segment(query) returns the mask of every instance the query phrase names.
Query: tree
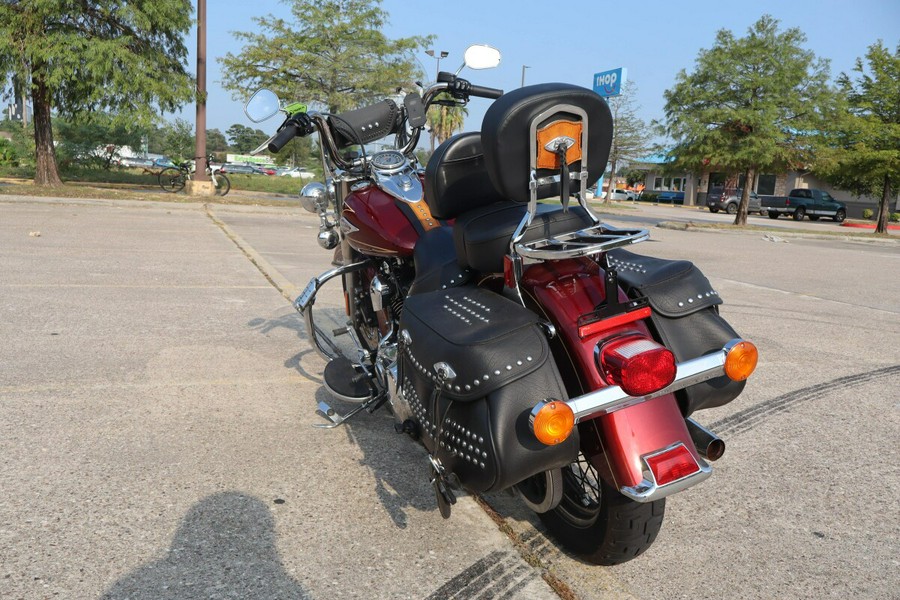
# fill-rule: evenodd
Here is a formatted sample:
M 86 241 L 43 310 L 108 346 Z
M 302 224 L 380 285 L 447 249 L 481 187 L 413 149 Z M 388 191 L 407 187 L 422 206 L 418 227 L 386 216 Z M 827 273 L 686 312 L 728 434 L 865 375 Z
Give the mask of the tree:
M 398 86 L 414 80 L 421 74 L 412 53 L 427 46 L 431 37 L 413 37 L 390 40 L 381 33 L 387 22 L 387 13 L 380 8 L 380 0 L 292 0 L 293 24 L 274 16 L 254 18 L 262 33 L 236 32 L 235 36 L 246 44 L 238 55 L 228 54 L 220 60 L 224 74 L 223 84 L 238 99 L 245 97 L 249 91 L 258 87 L 269 87 L 283 98 L 319 105 L 329 112 L 338 112 L 372 103 L 373 98 L 391 95 Z
M 838 79 L 838 85 L 845 95 L 849 106 L 834 131 L 824 133 L 826 150 L 822 154 L 817 166 L 829 181 L 838 186 L 862 194 L 880 195 L 876 233 L 886 233 L 890 201 L 894 198 L 900 186 L 900 42 L 893 53 L 879 41 L 868 48 L 865 66 L 862 59 L 857 59 L 854 70 L 858 75 L 854 81 L 844 72 Z
M 86 118 L 71 120 L 58 120 L 57 124 L 60 140 L 58 151 L 65 159 L 85 163 L 98 163 L 103 169 L 109 169 L 122 147 L 127 146 L 139 149 L 141 141 L 141 131 L 106 113 L 95 113 Z
M 679 72 L 674 87 L 665 92 L 665 131 L 676 143 L 670 154 L 681 167 L 694 170 L 710 165 L 734 173 L 743 172 L 745 183 L 734 225 L 745 225 L 752 182 L 761 168 L 797 168 L 812 160 L 814 133 L 825 128 L 823 116 L 834 101 L 833 91 L 828 85 L 828 62 L 801 48 L 807 38 L 797 27 L 780 32 L 777 20 L 766 14 L 749 28 L 745 38 L 736 38 L 731 31 L 719 30 L 712 49 L 700 50 L 693 73 Z
M 164 134 L 163 141 L 164 153 L 170 158 L 177 161 L 184 161 L 193 158 L 196 146 L 195 133 L 195 127 L 188 121 L 177 117 L 174 123 L 167 125 L 164 129 Z
M 427 114 L 427 123 L 430 131 L 431 143 L 431 150 L 433 153 L 435 146 L 435 140 L 439 145 L 452 136 L 456 131 L 461 130 L 464 125 L 465 119 L 468 114 L 467 109 L 462 105 L 451 106 L 440 104 L 433 104 L 430 108 Z
M 268 139 L 269 135 L 259 129 L 253 129 L 241 124 L 234 124 L 226 130 L 226 134 L 230 141 L 231 147 L 239 153 L 248 153 L 260 145 Z
M 218 128 L 206 130 L 206 145 L 208 153 L 217 152 L 225 153 L 228 149 L 228 143 L 226 137 Z
M 0 3 L 0 72 L 14 74 L 25 82 L 32 99 L 36 166 L 35 183 L 41 185 L 61 185 L 54 150 L 51 111 L 55 109 L 61 116 L 70 117 L 93 111 L 109 111 L 135 124 L 149 124 L 160 110 L 173 110 L 193 97 L 197 91 L 185 69 L 186 49 L 182 39 L 192 23 L 191 0 L 160 0 L 137 2 L 122 0 L 85 0 L 75 3 L 68 0 L 20 0 Z
M 609 202 L 614 189 L 617 173 L 617 167 L 624 161 L 635 160 L 645 155 L 649 149 L 650 135 L 646 123 L 637 116 L 638 107 L 633 100 L 637 92 L 636 86 L 633 82 L 628 84 L 627 93 L 609 98 L 608 103 L 612 113 L 614 126 L 612 142 L 609 158 L 610 168 L 610 176 L 605 202 Z

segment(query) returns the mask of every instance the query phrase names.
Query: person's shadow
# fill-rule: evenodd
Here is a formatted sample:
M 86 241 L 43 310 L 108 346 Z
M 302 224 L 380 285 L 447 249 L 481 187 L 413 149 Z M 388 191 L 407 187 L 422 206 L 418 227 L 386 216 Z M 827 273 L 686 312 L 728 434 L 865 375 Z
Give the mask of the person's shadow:
M 166 599 L 221 598 L 310 599 L 311 595 L 285 571 L 276 548 L 274 519 L 268 507 L 259 499 L 237 492 L 224 492 L 207 497 L 190 508 L 174 537 L 165 557 L 136 569 L 118 581 L 101 597 L 105 600 L 140 598 Z

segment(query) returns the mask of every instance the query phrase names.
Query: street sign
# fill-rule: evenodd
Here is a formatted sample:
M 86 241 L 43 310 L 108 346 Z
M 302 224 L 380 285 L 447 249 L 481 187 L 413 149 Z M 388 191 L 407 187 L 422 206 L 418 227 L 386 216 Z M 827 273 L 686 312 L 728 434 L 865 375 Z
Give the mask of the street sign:
M 596 73 L 593 79 L 593 91 L 603 97 L 608 97 L 620 95 L 627 76 L 627 69 L 623 67 L 617 69 Z

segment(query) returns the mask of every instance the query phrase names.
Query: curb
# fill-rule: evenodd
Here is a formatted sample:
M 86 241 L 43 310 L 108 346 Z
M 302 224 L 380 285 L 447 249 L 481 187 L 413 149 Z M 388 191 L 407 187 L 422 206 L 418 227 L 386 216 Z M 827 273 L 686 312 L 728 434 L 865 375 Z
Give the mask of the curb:
M 736 229 L 704 226 L 699 228 L 691 222 L 671 221 L 664 221 L 656 224 L 658 228 L 662 229 L 682 231 L 740 234 L 746 235 L 751 234 L 769 235 L 781 237 L 790 237 L 804 239 L 808 239 L 855 242 L 886 245 L 897 245 L 900 241 L 900 236 L 887 238 L 864 237 L 856 235 L 837 233 L 830 235 L 819 233 L 808 233 L 770 228 L 760 229 Z

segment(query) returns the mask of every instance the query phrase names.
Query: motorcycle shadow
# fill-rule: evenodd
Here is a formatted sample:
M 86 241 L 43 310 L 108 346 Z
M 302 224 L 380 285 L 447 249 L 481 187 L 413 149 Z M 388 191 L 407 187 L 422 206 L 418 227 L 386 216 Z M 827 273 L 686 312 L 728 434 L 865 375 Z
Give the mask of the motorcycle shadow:
M 342 429 L 348 441 L 359 449 L 362 456 L 358 460 L 359 465 L 369 471 L 373 482 L 375 495 L 397 528 L 406 529 L 409 525 L 412 512 L 437 513 L 437 506 L 432 486 L 429 482 L 428 460 L 424 449 L 405 434 L 397 434 L 394 429 L 394 421 L 386 407 L 382 407 L 372 414 L 363 411 L 332 431 L 337 436 Z M 357 406 L 334 399 L 325 388 L 321 387 L 316 391 L 314 402 L 326 402 L 341 414 L 345 414 Z M 309 410 L 315 410 L 315 406 L 310 402 Z

